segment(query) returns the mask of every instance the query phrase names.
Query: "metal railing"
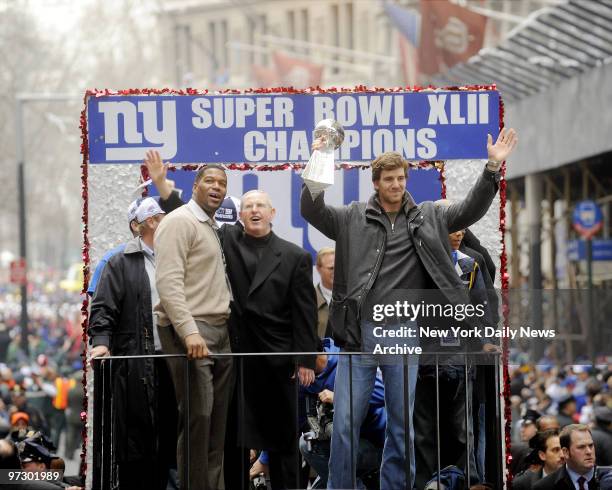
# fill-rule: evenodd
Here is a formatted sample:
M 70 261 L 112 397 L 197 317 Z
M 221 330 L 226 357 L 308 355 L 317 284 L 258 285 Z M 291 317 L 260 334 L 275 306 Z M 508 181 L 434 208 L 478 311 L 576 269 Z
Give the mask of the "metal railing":
M 97 490 L 110 490 L 116 488 L 117 480 L 113 423 L 113 413 L 116 409 L 113 402 L 113 363 L 122 362 L 129 360 L 150 359 L 160 362 L 174 359 L 185 364 L 183 380 L 185 397 L 183 415 L 184 428 L 189 429 L 189 410 L 190 360 L 183 354 L 161 355 L 110 356 L 93 359 L 94 382 L 93 395 L 93 452 L 92 489 Z M 471 470 L 471 451 L 474 447 L 474 432 L 470 430 L 470 418 L 473 414 L 470 410 L 470 371 L 474 364 L 472 359 L 488 357 L 492 368 L 487 374 L 486 387 L 494 386 L 486 390 L 486 406 L 492 409 L 487 411 L 485 428 L 479 428 L 486 431 L 486 447 L 493 447 L 496 451 L 487 451 L 486 470 L 487 480 L 497 488 L 503 488 L 504 461 L 503 454 L 503 425 L 501 405 L 500 353 L 478 353 L 460 353 L 463 357 L 465 432 L 466 436 L 465 461 L 465 488 L 470 488 Z M 284 352 L 280 353 L 242 353 L 210 354 L 211 358 L 231 358 L 239 360 L 238 381 L 233 389 L 238 389 L 240 419 L 244 420 L 245 407 L 244 380 L 244 359 L 251 357 L 294 357 L 296 411 L 295 418 L 299 436 L 299 389 L 297 356 L 317 356 L 323 354 L 349 356 L 349 399 L 350 441 L 354 438 L 353 381 L 353 356 L 378 357 L 369 352 Z M 441 488 L 441 452 L 442 436 L 440 428 L 441 405 L 440 398 L 440 371 L 442 359 L 449 357 L 449 352 L 426 353 L 435 360 L 436 465 L 438 488 Z M 409 355 L 403 355 L 403 387 L 404 413 L 408 413 L 411 401 L 411 396 L 408 379 L 409 369 L 418 369 L 419 365 L 409 363 Z M 410 417 L 404 415 L 405 471 L 406 482 L 411 482 L 413 478 L 411 471 Z M 184 475 L 189 475 L 189 430 L 184 431 Z M 350 451 L 353 488 L 357 488 L 354 447 L 351 443 Z M 301 464 L 298 460 L 296 488 L 301 488 L 299 479 Z M 181 484 L 181 490 L 189 490 L 189 479 Z M 494 414 L 494 423 L 489 422 L 489 413 Z M 243 474 L 249 469 L 242 467 Z

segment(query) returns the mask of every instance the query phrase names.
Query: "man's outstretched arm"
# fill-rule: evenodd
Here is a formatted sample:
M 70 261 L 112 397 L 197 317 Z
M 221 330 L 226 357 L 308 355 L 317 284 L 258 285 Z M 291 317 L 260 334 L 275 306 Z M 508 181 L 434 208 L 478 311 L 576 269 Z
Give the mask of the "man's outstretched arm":
M 313 198 L 308 188 L 303 184 L 301 193 L 300 212 L 302 217 L 310 224 L 330 239 L 336 240 L 339 230 L 341 222 L 344 220 L 347 213 L 347 206 L 337 207 L 326 205 L 324 199 L 324 192 L 322 192 L 315 198 Z M 312 151 L 320 149 L 323 143 L 322 139 L 318 138 L 313 142 Z
M 148 150 L 144 162 L 153 183 L 157 189 L 160 197 L 159 204 L 164 212 L 169 213 L 184 204 L 178 192 L 174 187 L 174 182 L 167 179 L 167 164 L 164 164 L 158 151 L 154 150 Z
M 482 218 L 487 212 L 498 189 L 498 183 L 500 176 L 499 172 L 502 163 L 512 152 L 518 141 L 515 131 L 503 129 L 498 136 L 497 141 L 493 144 L 491 135 L 488 135 L 487 145 L 488 155 L 488 162 L 480 177 L 463 200 L 452 204 L 444 211 L 449 234 L 468 227 Z

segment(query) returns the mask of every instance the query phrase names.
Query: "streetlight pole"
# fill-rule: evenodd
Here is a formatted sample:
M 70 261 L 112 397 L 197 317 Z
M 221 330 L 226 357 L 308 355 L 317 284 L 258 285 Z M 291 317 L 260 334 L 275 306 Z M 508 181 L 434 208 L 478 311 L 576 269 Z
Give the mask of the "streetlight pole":
M 18 190 L 19 226 L 19 253 L 20 261 L 24 268 L 20 287 L 21 299 L 21 315 L 20 319 L 21 335 L 21 346 L 26 355 L 29 354 L 28 335 L 28 313 L 27 290 L 27 239 L 26 206 L 25 188 L 24 161 L 23 124 L 23 100 L 17 97 L 16 102 L 15 120 L 16 128 L 16 146 Z
M 24 134 L 23 115 L 24 107 L 27 102 L 65 102 L 79 99 L 73 94 L 30 94 L 22 93 L 16 95 L 15 112 L 15 130 L 18 190 L 19 226 L 19 251 L 20 261 L 23 266 L 23 280 L 20 286 L 21 294 L 21 315 L 20 319 L 21 335 L 21 346 L 26 355 L 29 354 L 28 336 L 29 332 L 28 320 L 27 273 L 28 266 L 27 259 L 27 223 L 25 181 L 25 155 Z

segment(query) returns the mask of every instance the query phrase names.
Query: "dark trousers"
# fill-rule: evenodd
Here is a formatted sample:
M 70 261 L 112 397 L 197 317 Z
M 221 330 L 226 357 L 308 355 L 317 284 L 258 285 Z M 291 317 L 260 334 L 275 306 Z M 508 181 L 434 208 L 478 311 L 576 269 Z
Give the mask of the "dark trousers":
M 296 442 L 295 448 L 287 451 L 268 451 L 269 455 L 269 463 L 270 481 L 272 490 L 283 490 L 300 488 L 300 483 L 298 471 L 299 458 L 298 454 L 297 441 Z
M 160 488 L 157 484 L 156 479 L 157 473 L 151 469 L 152 462 L 149 460 L 136 460 L 122 463 L 119 463 L 117 469 L 119 485 L 118 486 L 118 490 L 130 490 L 138 488 L 146 489 L 155 489 Z
M 249 450 L 244 442 L 239 440 L 238 432 L 238 427 L 239 421 L 245 416 L 241 410 L 241 404 L 244 404 L 244 394 L 241 395 L 240 391 L 242 387 L 240 380 L 243 358 L 238 357 L 235 362 L 233 373 L 232 388 L 231 398 L 229 408 L 225 440 L 224 457 L 224 467 L 225 485 L 228 490 L 249 490 L 249 470 L 250 466 L 249 455 Z
M 465 397 L 465 382 L 462 373 L 453 372 L 452 367 L 450 375 L 441 368 L 439 380 L 440 412 L 440 419 L 436 421 L 436 384 L 434 375 L 420 375 L 417 383 L 414 413 L 416 472 L 416 488 L 423 488 L 437 470 L 436 423 L 440 423 L 440 470 L 449 465 L 454 465 L 460 468 L 465 472 L 466 464 L 466 441 L 469 436 L 470 444 L 470 476 L 473 484 L 478 481 L 477 469 L 475 465 L 471 407 L 471 379 L 468 385 L 468 402 L 469 417 L 468 434 L 466 438 Z
M 155 466 L 155 471 L 157 474 L 155 489 L 164 490 L 167 488 L 170 469 L 176 469 L 177 428 L 178 420 L 178 412 L 173 383 L 167 362 L 164 359 L 156 361 L 157 401 L 157 416 L 156 425 L 158 432 L 158 447 L 157 460 Z

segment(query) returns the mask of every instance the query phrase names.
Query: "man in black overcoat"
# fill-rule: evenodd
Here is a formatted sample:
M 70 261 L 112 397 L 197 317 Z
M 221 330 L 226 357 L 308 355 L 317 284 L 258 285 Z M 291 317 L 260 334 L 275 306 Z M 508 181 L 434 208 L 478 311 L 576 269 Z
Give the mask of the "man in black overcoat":
M 166 364 L 150 357 L 145 359 L 128 359 L 111 364 L 113 420 L 113 436 L 114 462 L 117 468 L 118 489 L 139 488 L 166 489 L 169 469 L 173 464 L 176 442 L 176 409 L 173 402 L 174 392 Z M 154 278 L 155 266 L 152 236 L 165 214 L 154 199 L 146 198 L 135 211 L 139 235 L 127 243 L 124 250 L 111 257 L 104 268 L 93 297 L 88 332 L 90 338 L 92 358 L 114 355 L 152 355 L 162 353 L 152 309 L 157 295 Z
M 272 232 L 271 225 L 275 212 L 268 195 L 261 191 L 249 191 L 242 198 L 240 215 L 243 226 L 224 226 L 222 230 L 223 247 L 234 298 L 230 320 L 230 329 L 238 352 L 315 352 L 317 345 L 317 317 L 316 298 L 312 280 L 312 260 L 310 255 L 298 246 L 280 238 Z M 245 358 L 237 392 L 239 397 L 244 392 L 243 424 L 238 441 L 251 448 L 268 450 L 270 457 L 270 476 L 273 489 L 298 487 L 298 470 L 296 399 L 297 380 L 307 387 L 314 379 L 315 357 L 306 356 L 297 358 L 269 356 Z

